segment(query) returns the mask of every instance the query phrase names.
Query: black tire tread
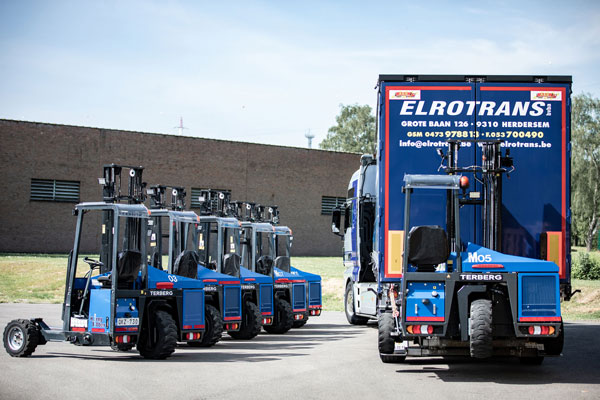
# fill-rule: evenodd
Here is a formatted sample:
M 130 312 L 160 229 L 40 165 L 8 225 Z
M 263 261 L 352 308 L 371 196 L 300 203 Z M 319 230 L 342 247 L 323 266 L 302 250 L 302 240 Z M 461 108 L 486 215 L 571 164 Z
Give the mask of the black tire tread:
M 492 356 L 493 352 L 492 329 L 492 304 L 490 300 L 484 299 L 479 299 L 471 302 L 470 313 L 471 330 L 470 335 L 470 355 L 474 358 L 487 358 Z
M 395 348 L 395 341 L 391 334 L 394 330 L 395 326 L 393 315 L 389 312 L 383 312 L 378 319 L 378 347 L 380 358 L 383 363 L 400 363 L 404 361 L 406 357 L 393 355 Z
M 262 315 L 258 306 L 254 303 L 248 300 L 245 303 L 244 313 L 240 329 L 239 331 L 232 331 L 227 333 L 234 339 L 239 340 L 249 340 L 255 337 L 260 333 L 262 326 Z
M 293 312 L 290 303 L 285 300 L 280 298 L 275 298 L 275 312 L 273 324 L 264 326 L 265 331 L 272 334 L 284 334 L 292 328 L 293 324 Z
M 217 308 L 210 304 L 206 304 L 205 309 L 205 324 L 206 328 L 200 341 L 191 341 L 187 344 L 192 347 L 211 347 L 221 340 L 223 329 L 223 320 L 221 314 Z
M 4 331 L 3 338 L 4 346 L 8 354 L 14 357 L 29 357 L 35 350 L 40 341 L 39 339 L 41 334 L 34 322 L 24 319 L 18 319 L 10 321 L 7 325 Z M 19 325 L 25 335 L 25 344 L 18 352 L 14 352 L 8 345 L 8 335 L 10 328 L 15 325 Z
M 174 352 L 177 345 L 177 326 L 172 316 L 168 311 L 159 309 L 154 316 L 154 322 L 158 337 L 156 343 L 146 348 L 146 341 L 141 337 L 137 347 L 139 352 L 144 358 L 151 359 L 165 359 L 171 355 Z M 141 336 L 149 334 L 147 332 Z

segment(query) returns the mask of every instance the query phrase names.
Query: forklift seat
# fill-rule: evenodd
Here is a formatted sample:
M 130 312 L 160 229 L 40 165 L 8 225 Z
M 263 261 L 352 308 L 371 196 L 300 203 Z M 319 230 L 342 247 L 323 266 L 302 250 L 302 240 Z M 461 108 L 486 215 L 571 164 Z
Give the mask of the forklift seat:
M 173 274 L 189 278 L 197 279 L 198 271 L 199 258 L 198 254 L 194 251 L 190 250 L 186 250 L 181 253 L 177 258 L 174 264 L 173 270 Z
M 447 235 L 444 229 L 439 226 L 416 226 L 411 229 L 408 236 L 408 259 L 409 263 L 416 267 L 418 272 L 434 272 L 437 265 L 446 262 L 449 256 L 449 249 Z
M 132 281 L 133 283 L 138 276 L 141 267 L 141 263 L 142 257 L 140 251 L 128 250 L 120 253 L 119 252 L 117 264 L 117 280 L 119 288 L 130 288 Z
M 290 272 L 290 258 L 286 256 L 280 256 L 275 259 L 275 267 L 282 270 L 286 272 Z
M 240 271 L 241 257 L 237 254 L 231 253 L 224 256 L 223 263 L 222 273 L 233 276 L 239 277 Z
M 264 275 L 271 276 L 273 265 L 273 259 L 269 256 L 262 256 L 257 260 L 256 265 L 256 272 Z

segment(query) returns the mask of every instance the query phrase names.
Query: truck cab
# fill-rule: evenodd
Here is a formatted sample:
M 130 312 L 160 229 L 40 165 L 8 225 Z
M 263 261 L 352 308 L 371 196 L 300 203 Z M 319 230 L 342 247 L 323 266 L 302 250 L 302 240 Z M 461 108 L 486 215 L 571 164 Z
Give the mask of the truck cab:
M 366 324 L 368 320 L 377 318 L 377 304 L 376 291 L 378 286 L 376 272 L 378 267 L 373 261 L 372 255 L 375 226 L 375 210 L 377 195 L 377 162 L 371 155 L 362 155 L 361 160 L 361 167 L 353 175 L 348 186 L 348 194 L 343 208 L 334 210 L 332 220 L 332 231 L 342 237 L 344 243 L 343 248 L 344 278 L 345 286 L 344 307 L 346 318 L 350 324 Z M 343 215 L 343 225 L 340 223 Z

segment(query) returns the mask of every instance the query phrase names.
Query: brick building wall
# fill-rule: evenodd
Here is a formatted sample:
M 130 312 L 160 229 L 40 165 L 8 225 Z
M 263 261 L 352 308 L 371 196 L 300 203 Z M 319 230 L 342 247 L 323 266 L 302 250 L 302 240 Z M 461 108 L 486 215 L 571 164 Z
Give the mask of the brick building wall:
M 188 194 L 186 201 L 189 209 L 191 187 L 230 189 L 234 200 L 244 200 L 280 206 L 281 224 L 290 226 L 294 233 L 293 255 L 335 256 L 341 255 L 342 241 L 330 232 L 330 215 L 321 215 L 321 196 L 346 197 L 348 182 L 354 170 L 358 169 L 360 156 L 356 154 L 178 136 L 8 120 L 0 120 L 0 167 L 2 172 L 3 192 L 0 198 L 0 252 L 23 252 L 66 253 L 73 247 L 75 220 L 71 213 L 74 204 L 30 200 L 31 178 L 80 181 L 80 201 L 100 201 L 103 193 L 97 179 L 102 176 L 102 165 L 110 163 L 144 166 L 143 181 L 153 184 L 184 186 Z M 82 251 L 95 252 L 99 230 L 94 235 L 90 232 L 82 239 Z

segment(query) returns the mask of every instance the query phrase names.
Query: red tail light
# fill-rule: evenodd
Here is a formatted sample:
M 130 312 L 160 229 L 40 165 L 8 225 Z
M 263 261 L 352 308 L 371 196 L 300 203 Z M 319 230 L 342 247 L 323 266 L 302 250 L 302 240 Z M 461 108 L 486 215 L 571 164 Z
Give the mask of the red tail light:
M 173 282 L 159 282 L 156 284 L 156 288 L 159 289 L 172 289 L 173 287 Z

